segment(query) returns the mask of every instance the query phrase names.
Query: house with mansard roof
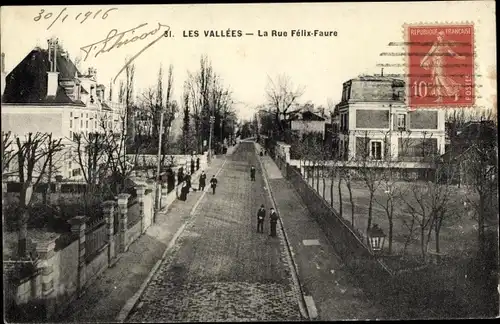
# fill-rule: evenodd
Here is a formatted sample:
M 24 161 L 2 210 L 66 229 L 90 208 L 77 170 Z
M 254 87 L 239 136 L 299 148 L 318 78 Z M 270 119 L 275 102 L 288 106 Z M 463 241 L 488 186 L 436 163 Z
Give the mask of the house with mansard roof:
M 70 58 L 69 53 L 62 48 L 57 39 L 48 39 L 48 47 L 44 49 L 37 47 L 30 51 L 22 61 L 9 73 L 5 75 L 5 82 L 3 82 L 1 100 L 2 104 L 1 119 L 1 125 L 2 131 L 10 131 L 21 138 L 30 132 L 52 133 L 53 138 L 62 138 L 65 144 L 71 144 L 75 133 L 90 133 L 102 131 L 102 121 L 105 120 L 107 126 L 112 128 L 117 132 L 124 127 L 121 116 L 125 113 L 125 105 L 106 100 L 106 87 L 97 82 L 97 70 L 91 67 L 84 74 L 78 69 Z M 63 158 L 64 166 L 60 168 L 60 174 L 65 178 L 74 180 L 78 179 L 81 173 L 78 166 L 72 157 L 72 149 L 67 149 Z

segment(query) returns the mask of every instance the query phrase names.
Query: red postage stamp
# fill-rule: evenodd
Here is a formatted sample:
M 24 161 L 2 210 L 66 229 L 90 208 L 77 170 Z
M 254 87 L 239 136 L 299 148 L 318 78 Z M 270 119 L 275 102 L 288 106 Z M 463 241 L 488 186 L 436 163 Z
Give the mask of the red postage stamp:
M 474 26 L 470 24 L 457 24 L 423 25 L 409 25 L 405 26 L 407 52 L 406 56 L 407 70 L 407 96 L 408 104 L 411 109 L 422 108 L 446 108 L 473 107 L 475 103 L 474 46 Z

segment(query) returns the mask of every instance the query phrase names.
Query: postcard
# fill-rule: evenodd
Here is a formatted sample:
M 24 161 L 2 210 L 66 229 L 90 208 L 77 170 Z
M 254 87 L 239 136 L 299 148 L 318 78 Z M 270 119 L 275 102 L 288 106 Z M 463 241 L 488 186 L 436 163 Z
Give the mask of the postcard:
M 460 1 L 130 5 L 2 6 L 1 11 L 1 95 L 4 312 L 6 322 L 176 322 L 394 320 L 471 318 L 495 318 L 499 315 L 497 86 L 495 5 L 493 1 Z

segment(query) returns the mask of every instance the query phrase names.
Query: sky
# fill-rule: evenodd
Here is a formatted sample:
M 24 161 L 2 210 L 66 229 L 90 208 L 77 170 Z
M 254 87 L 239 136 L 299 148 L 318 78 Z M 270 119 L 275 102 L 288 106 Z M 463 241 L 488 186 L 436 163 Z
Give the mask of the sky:
M 403 42 L 403 24 L 447 22 L 473 22 L 475 26 L 476 60 L 476 73 L 482 75 L 480 105 L 491 105 L 492 96 L 496 94 L 496 74 L 492 77 L 492 71 L 496 71 L 495 5 L 493 1 L 474 1 L 448 2 L 389 3 L 276 4 L 194 5 L 58 6 L 22 6 L 1 8 L 1 47 L 6 56 L 5 67 L 8 74 L 36 45 L 46 49 L 48 37 L 56 36 L 73 59 L 77 56 L 85 57 L 85 53 L 81 48 L 104 39 L 114 29 L 120 32 L 145 24 L 136 30 L 136 34 L 127 33 L 122 40 L 158 29 L 158 23 L 169 27 L 174 37 L 162 38 L 148 48 L 133 61 L 136 66 L 135 88 L 139 91 L 156 83 L 158 69 L 161 63 L 165 68 L 172 64 L 174 68 L 174 97 L 181 102 L 182 88 L 188 72 L 198 70 L 200 57 L 206 54 L 226 86 L 232 90 L 237 112 L 241 118 L 250 118 L 257 106 L 266 102 L 265 90 L 269 77 L 274 78 L 280 74 L 287 74 L 295 86 L 302 86 L 305 90 L 299 101 L 326 106 L 329 99 L 335 103 L 340 100 L 343 82 L 362 74 L 380 73 L 379 63 L 403 63 L 402 57 L 379 56 L 383 52 L 394 51 L 388 42 Z M 81 65 L 85 69 L 91 66 L 97 69 L 98 81 L 107 86 L 125 64 L 125 59 L 139 52 L 167 28 L 162 26 L 157 33 L 95 56 L 96 48 Z M 336 31 L 338 36 L 324 37 L 290 37 L 291 29 L 308 30 Z M 243 37 L 220 37 L 208 38 L 203 35 L 204 29 L 227 33 L 228 29 L 243 31 Z M 271 30 L 288 32 L 286 37 L 258 37 L 258 30 L 271 34 Z M 384 73 L 404 73 L 400 68 L 385 68 Z M 190 31 L 199 30 L 199 37 L 182 37 Z M 103 13 L 112 8 L 118 8 L 109 11 L 106 19 L 102 19 Z M 123 74 L 114 85 L 116 90 Z M 53 21 L 65 7 L 58 20 Z M 88 18 L 82 22 L 88 12 Z

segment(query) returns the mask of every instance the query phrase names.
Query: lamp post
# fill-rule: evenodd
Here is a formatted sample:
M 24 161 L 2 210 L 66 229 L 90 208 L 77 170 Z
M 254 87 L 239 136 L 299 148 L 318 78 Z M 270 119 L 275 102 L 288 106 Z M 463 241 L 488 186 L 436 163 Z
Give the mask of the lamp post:
M 208 153 L 207 158 L 209 164 L 211 161 L 211 145 L 212 137 L 213 125 L 215 121 L 215 117 L 214 116 L 210 116 L 210 131 L 209 136 L 208 149 Z
M 377 254 L 381 254 L 380 253 L 383 249 L 384 244 L 386 235 L 385 234 L 381 228 L 379 228 L 378 224 L 373 224 L 373 225 L 368 231 L 368 236 L 370 244 L 371 250 Z

